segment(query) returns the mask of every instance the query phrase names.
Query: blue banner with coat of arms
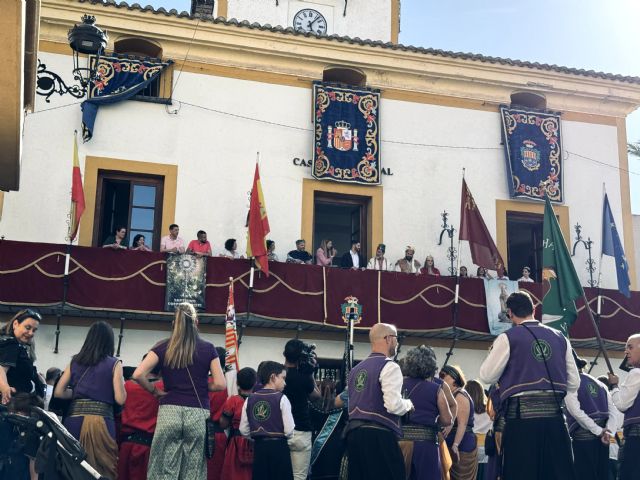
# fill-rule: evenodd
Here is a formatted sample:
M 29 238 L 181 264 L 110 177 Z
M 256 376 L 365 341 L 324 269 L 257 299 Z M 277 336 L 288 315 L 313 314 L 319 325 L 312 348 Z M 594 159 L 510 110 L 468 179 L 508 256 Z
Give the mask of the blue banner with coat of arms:
M 379 108 L 380 94 L 377 90 L 330 85 L 319 82 L 314 82 L 315 113 L 314 118 L 314 146 L 312 172 L 313 178 L 368 185 L 379 185 L 381 181 Z
M 500 109 L 502 121 L 502 135 L 505 148 L 510 194 L 512 198 L 525 198 L 543 201 L 545 190 L 551 201 L 563 203 L 563 172 L 561 138 L 559 114 L 539 112 L 501 106 Z

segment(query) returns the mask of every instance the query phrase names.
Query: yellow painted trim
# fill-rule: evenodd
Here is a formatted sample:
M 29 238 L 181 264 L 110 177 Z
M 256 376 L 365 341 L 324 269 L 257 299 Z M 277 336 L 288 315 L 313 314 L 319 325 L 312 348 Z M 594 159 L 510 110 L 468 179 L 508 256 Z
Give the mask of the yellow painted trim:
M 544 215 L 544 202 L 534 203 L 521 201 L 507 200 L 496 200 L 496 239 L 498 249 L 505 263 L 508 263 L 507 248 L 507 212 L 519 212 L 540 214 Z M 560 227 L 565 240 L 565 243 L 570 240 L 570 230 L 569 207 L 560 205 L 554 205 L 553 208 L 555 213 L 558 218 Z M 566 247 L 571 248 L 570 243 Z M 510 270 L 508 264 L 506 269 Z
M 636 290 L 637 288 L 635 253 L 634 233 L 630 194 L 630 182 L 628 172 L 629 167 L 628 163 L 626 122 L 624 118 L 618 118 L 617 127 L 619 162 L 620 193 L 621 197 L 622 217 L 624 240 L 624 249 L 629 267 L 629 274 L 631 282 L 631 289 Z
M 4 199 L 4 192 L 0 191 L 0 221 L 2 218 L 3 207 Z
M 399 43 L 400 23 L 400 0 L 391 0 L 391 43 Z
M 228 0 L 218 0 L 218 5 L 217 16 L 219 17 L 221 16 L 227 18 L 228 12 Z
M 569 111 L 565 112 L 563 111 L 561 115 L 562 120 L 605 125 L 613 126 L 617 126 L 618 118 L 616 117 L 602 115 L 590 114 L 579 112 L 571 112 Z
M 162 223 L 161 232 L 167 232 L 170 224 L 174 222 L 177 191 L 177 181 L 178 169 L 177 165 L 172 165 L 147 162 L 126 160 L 102 157 L 87 156 L 85 160 L 84 177 L 84 189 L 86 208 L 81 222 L 79 238 L 79 246 L 91 246 L 94 226 L 98 175 L 98 170 L 105 170 L 116 171 L 134 174 L 148 174 L 160 176 L 164 176 Z
M 312 241 L 313 235 L 314 213 L 314 202 L 315 192 L 321 192 L 334 193 L 364 197 L 368 197 L 370 201 L 367 211 L 367 242 L 368 250 L 365 254 L 366 258 L 372 257 L 372 252 L 379 243 L 383 243 L 383 187 L 348 185 L 340 183 L 308 179 L 303 179 L 302 190 L 301 238 L 306 240 L 308 245 Z

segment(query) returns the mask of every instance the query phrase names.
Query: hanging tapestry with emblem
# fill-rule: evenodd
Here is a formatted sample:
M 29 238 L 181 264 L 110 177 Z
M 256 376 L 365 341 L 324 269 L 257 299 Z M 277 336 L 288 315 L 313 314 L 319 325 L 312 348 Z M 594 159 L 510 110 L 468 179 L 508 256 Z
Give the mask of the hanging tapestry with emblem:
M 205 257 L 188 254 L 168 254 L 166 264 L 165 311 L 174 311 L 177 306 L 181 303 L 191 303 L 196 309 L 201 310 L 206 309 L 205 295 L 206 287 L 206 270 L 207 262 Z
M 312 172 L 313 177 L 317 179 L 369 185 L 380 185 L 381 179 L 379 106 L 380 102 L 380 94 L 378 90 L 330 85 L 314 81 L 314 146 Z
M 173 60 L 163 61 L 147 59 L 141 60 L 135 59 L 125 56 L 106 56 L 99 59 L 96 78 L 89 86 L 89 98 L 81 104 L 82 114 L 82 132 L 84 143 L 92 138 L 99 105 L 115 103 L 129 99 L 137 94 L 154 82 L 165 68 L 173 63 Z
M 512 198 L 524 198 L 538 200 L 543 200 L 545 190 L 551 201 L 563 203 L 563 171 L 560 123 L 560 114 L 546 113 L 502 106 L 500 108 L 502 123 L 502 136 L 505 149 L 509 189 Z

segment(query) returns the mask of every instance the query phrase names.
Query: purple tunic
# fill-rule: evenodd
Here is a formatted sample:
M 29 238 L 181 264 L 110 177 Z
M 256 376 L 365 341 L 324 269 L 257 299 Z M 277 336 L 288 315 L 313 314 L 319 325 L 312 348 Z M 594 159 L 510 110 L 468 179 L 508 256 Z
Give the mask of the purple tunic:
M 584 413 L 594 420 L 603 419 L 608 419 L 608 404 L 607 393 L 604 387 L 599 385 L 592 376 L 584 373 L 580 373 L 580 386 L 578 390 L 578 398 L 580 406 Z M 570 434 L 580 427 L 576 420 L 571 415 L 567 413 L 567 422 Z
M 458 395 L 463 395 L 468 399 L 470 406 L 469 416 L 464 434 L 458 448 L 460 452 L 471 452 L 477 447 L 477 439 L 475 434 L 471 431 L 465 431 L 467 430 L 471 430 L 474 425 L 474 403 L 466 390 L 461 389 L 454 393 L 454 397 Z M 454 425 L 454 427 L 446 438 L 447 445 L 451 447 L 454 442 L 459 420 L 456 418 Z
M 413 423 L 428 426 L 436 426 L 436 420 L 439 413 L 437 402 L 437 397 L 441 387 L 440 383 L 412 378 L 406 378 L 403 385 L 403 390 L 414 405 L 415 411 L 410 414 L 409 423 Z M 413 450 L 410 479 L 415 480 L 441 480 L 441 462 L 438 445 L 431 441 L 415 441 Z
M 502 400 L 521 392 L 540 390 L 552 390 L 551 380 L 556 391 L 566 392 L 567 384 L 566 352 L 567 344 L 564 336 L 558 331 L 538 323 L 527 323 L 526 327 L 522 325 L 516 326 L 506 331 L 510 349 L 509 360 L 506 367 L 499 380 Z M 550 380 L 547 371 L 547 366 L 551 376 Z M 537 342 L 533 335 L 540 341 Z
M 625 411 L 624 418 L 623 426 L 625 427 L 636 424 L 640 424 L 640 394 L 638 394 L 630 408 Z
M 246 409 L 250 430 L 250 434 L 252 438 L 267 437 L 285 437 L 283 418 L 280 403 L 284 393 L 269 389 L 262 389 L 251 394 L 247 400 L 247 405 Z
M 383 394 L 379 378 L 382 370 L 388 361 L 392 361 L 382 354 L 373 353 L 351 370 L 349 377 L 349 419 L 374 422 L 389 428 L 398 436 L 402 435 L 399 416 L 389 413 L 384 406 Z
M 88 367 L 72 361 L 70 365 L 71 378 L 70 383 L 73 389 L 73 400 L 78 399 L 87 399 L 105 403 L 111 405 L 115 404 L 113 384 L 113 371 L 116 364 L 119 360 L 113 356 L 108 356 L 95 365 Z M 65 426 L 76 439 L 79 439 L 84 416 L 75 416 L 73 417 L 67 417 L 64 422 Z M 110 435 L 115 439 L 116 432 L 113 418 L 105 418 L 105 422 Z
M 159 401 L 160 405 L 175 405 L 196 408 L 209 408 L 208 387 L 208 377 L 211 362 L 218 357 L 215 347 L 209 342 L 198 338 L 192 364 L 187 368 L 174 369 L 164 365 L 165 357 L 169 341 L 164 341 L 151 349 L 159 358 L 159 365 L 162 365 L 161 373 L 167 395 L 162 397 Z

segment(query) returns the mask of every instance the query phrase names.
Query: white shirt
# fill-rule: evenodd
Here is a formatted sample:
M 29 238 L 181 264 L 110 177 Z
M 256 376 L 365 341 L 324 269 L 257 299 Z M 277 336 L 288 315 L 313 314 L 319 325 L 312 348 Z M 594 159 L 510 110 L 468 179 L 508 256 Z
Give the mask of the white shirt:
M 494 384 L 499 380 L 503 373 L 509 360 L 510 354 L 510 345 L 506 333 L 502 333 L 496 338 L 490 351 L 480 368 L 479 377 L 481 381 L 488 385 Z M 568 339 L 565 338 L 567 347 L 566 349 L 565 360 L 567 371 L 567 392 L 576 392 L 580 385 L 580 378 L 572 353 L 572 348 Z M 525 323 L 538 324 L 537 320 L 532 319 L 522 322 Z
M 50 401 L 53 395 L 54 386 L 47 384 L 46 386 L 44 402 L 44 410 L 48 410 Z
M 398 364 L 392 361 L 388 361 L 382 369 L 380 373 L 379 379 L 381 386 L 383 395 L 384 407 L 389 413 L 401 416 L 410 411 L 413 407 L 411 400 L 402 398 L 401 394 L 403 382 L 403 376 Z
M 282 418 L 283 419 L 284 431 L 286 438 L 291 438 L 295 427 L 294 420 L 291 411 L 291 405 L 286 395 L 282 395 L 280 402 L 280 406 Z M 241 422 L 240 420 L 239 430 L 242 435 L 246 437 L 250 437 L 250 427 L 246 411 L 247 407 L 248 401 L 245 401 L 242 409 Z
M 359 255 L 358 253 L 353 251 L 354 250 L 350 250 L 351 257 L 352 259 L 353 267 L 359 268 L 360 267 L 359 262 Z
M 628 374 L 624 382 L 620 386 L 613 389 L 611 393 L 614 405 L 622 412 L 624 412 L 630 408 L 633 404 L 640 391 L 640 368 L 633 368 Z
M 591 432 L 593 435 L 600 436 L 604 429 L 596 424 L 594 420 L 587 415 L 582 409 L 580 405 L 577 392 L 569 392 L 565 397 L 565 404 L 570 415 L 574 417 L 574 418 L 581 427 Z M 615 433 L 617 426 L 617 417 L 618 411 L 614 405 L 610 394 L 606 386 L 596 379 L 591 377 L 594 382 L 599 386 L 605 389 L 607 397 L 609 415 L 606 426 L 609 431 Z
M 382 256 L 382 266 L 381 268 L 380 263 L 376 257 L 372 257 L 374 258 L 371 258 L 369 262 L 368 261 L 367 269 L 372 270 L 380 270 L 385 271 L 389 270 L 388 262 L 386 258 Z
M 534 283 L 534 281 L 533 279 L 529 277 L 527 278 L 523 276 L 524 277 L 521 277 L 516 281 L 521 282 L 529 282 Z

